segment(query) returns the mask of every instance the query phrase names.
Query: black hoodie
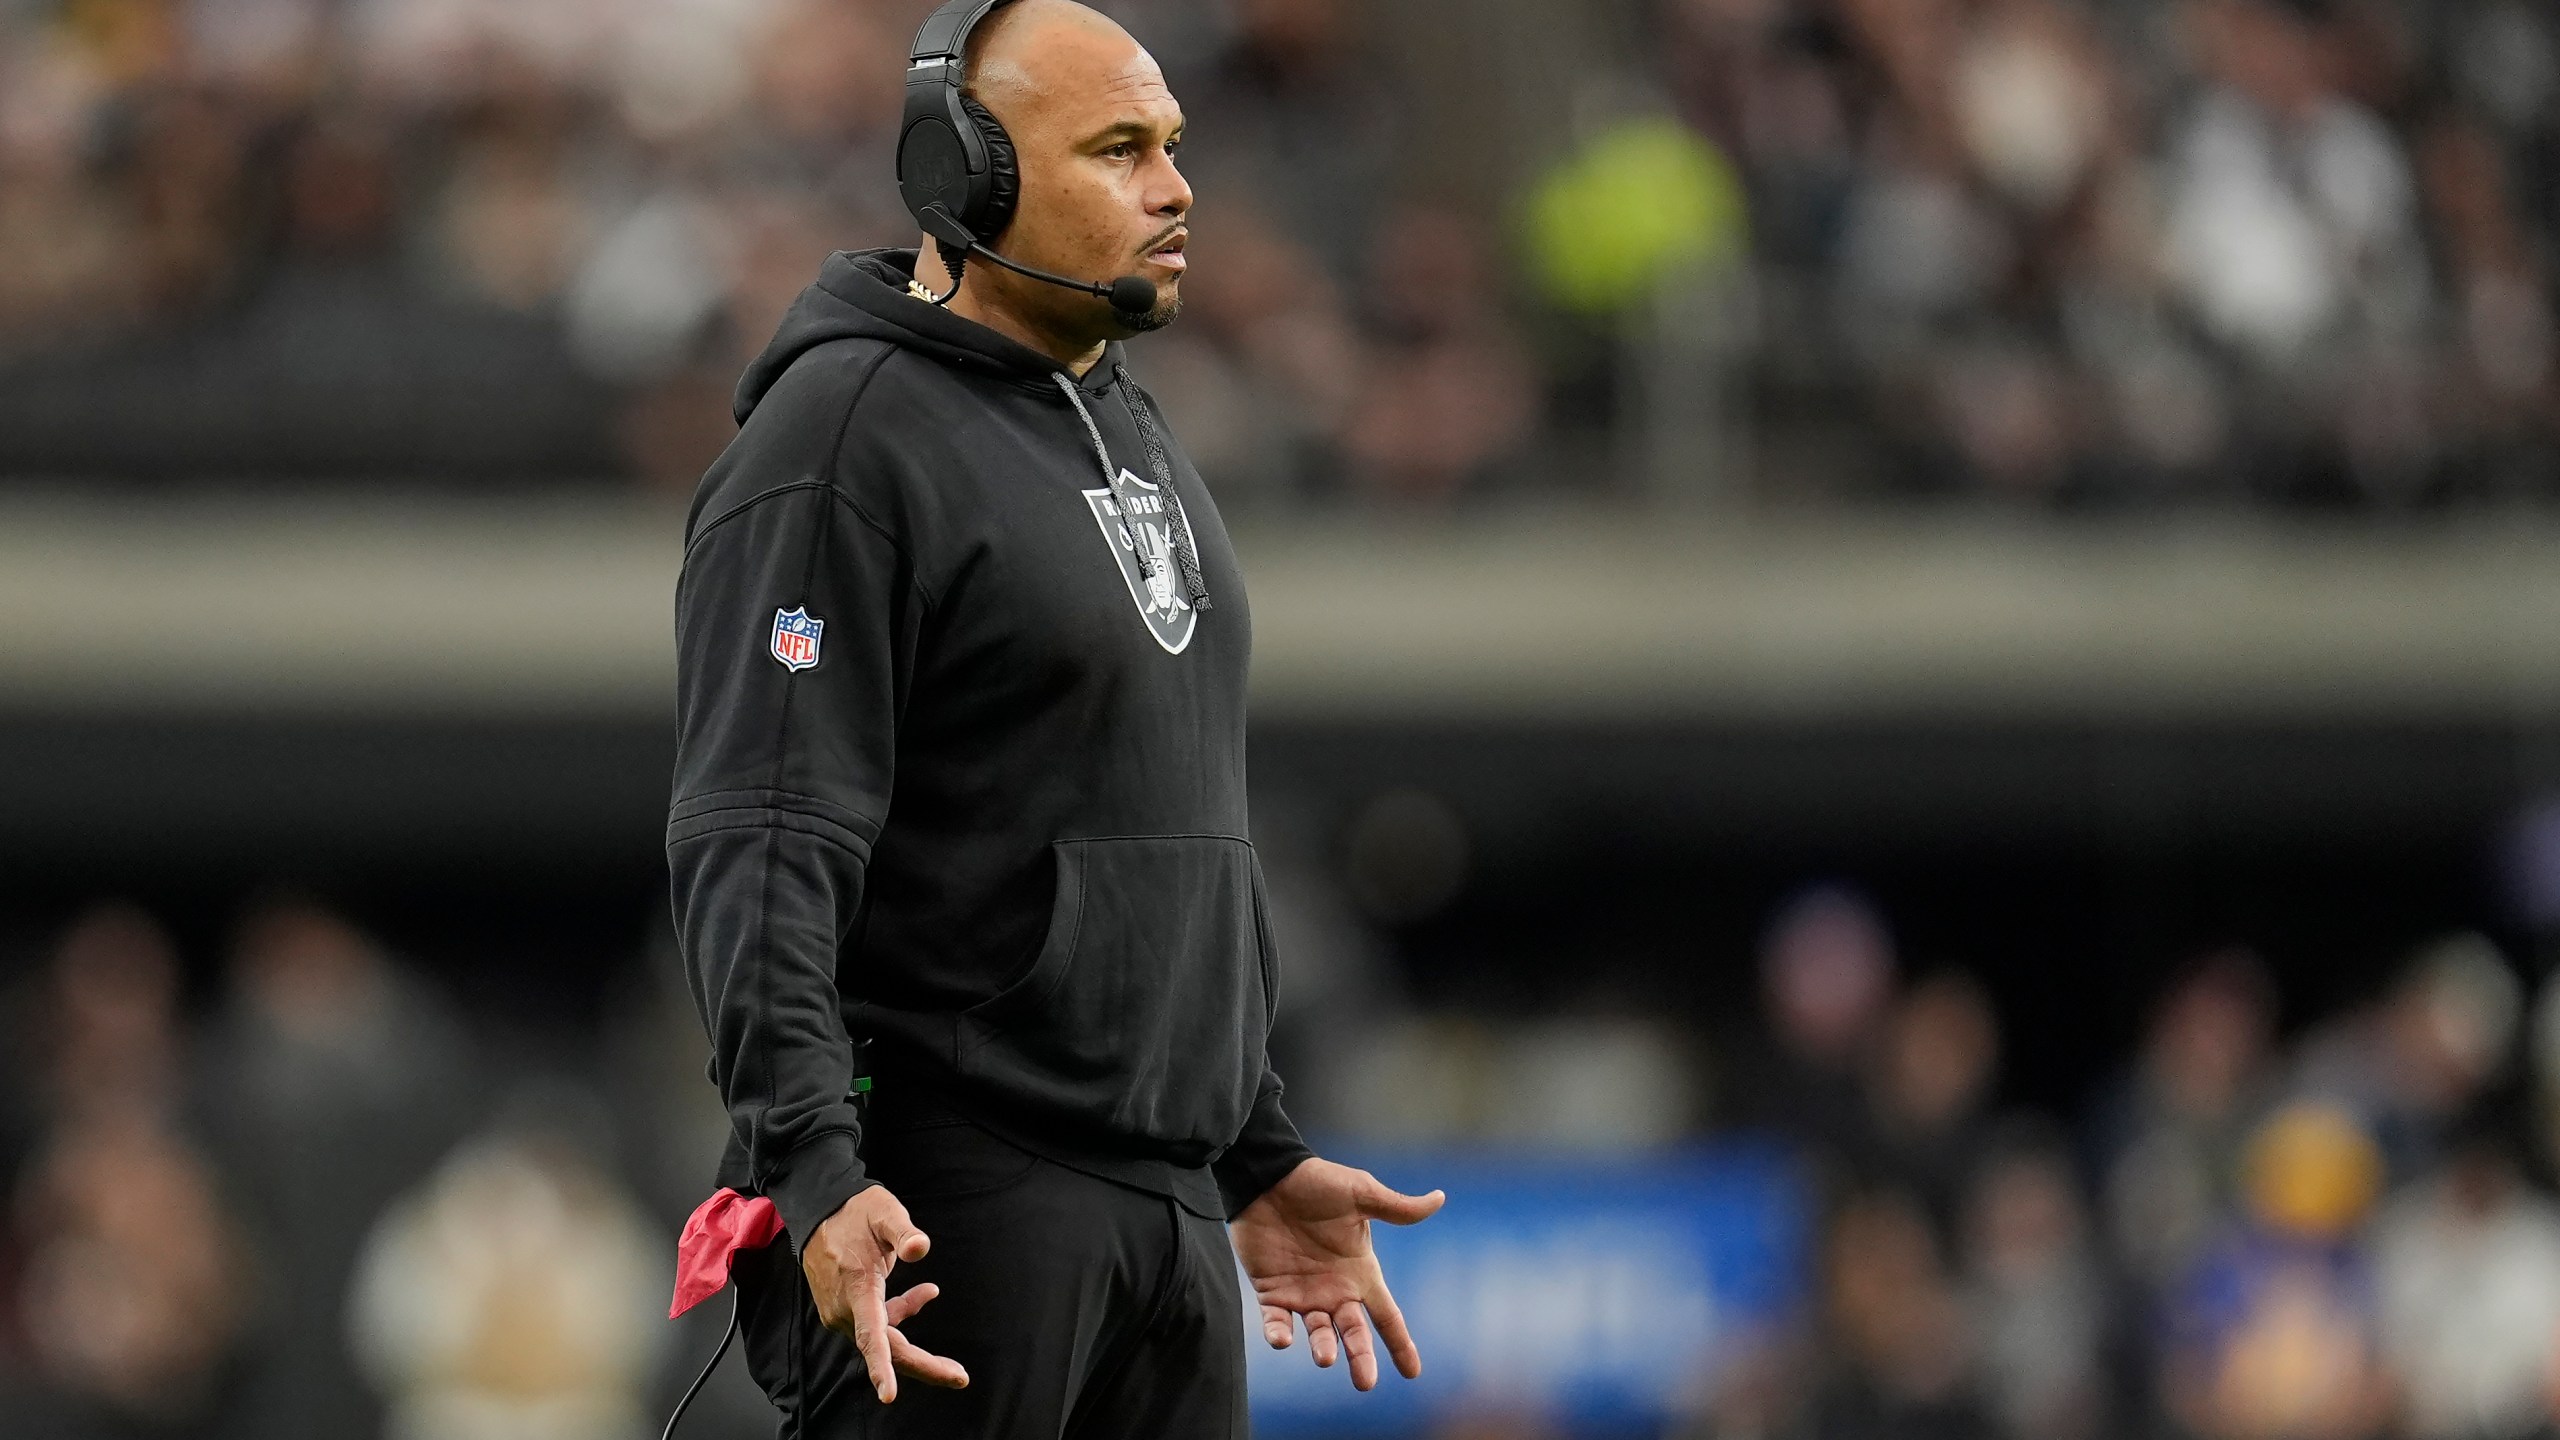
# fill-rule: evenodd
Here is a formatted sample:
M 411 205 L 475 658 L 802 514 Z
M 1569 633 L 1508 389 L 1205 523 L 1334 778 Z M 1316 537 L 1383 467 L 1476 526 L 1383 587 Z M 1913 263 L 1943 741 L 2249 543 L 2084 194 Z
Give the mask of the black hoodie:
M 1208 492 L 1123 368 L 1118 345 L 1081 381 L 1047 357 L 908 294 L 914 251 L 833 255 L 737 389 L 738 435 L 700 483 L 677 598 L 680 739 L 667 844 L 681 947 L 733 1125 L 720 1182 L 776 1201 L 795 1244 L 863 1187 L 852 1039 L 867 1038 L 879 1098 L 918 1092 L 1039 1153 L 1231 1216 L 1309 1153 L 1284 1114 L 1264 1049 L 1277 995 L 1261 872 L 1247 833 L 1244 749 L 1250 618 L 1235 557 Z

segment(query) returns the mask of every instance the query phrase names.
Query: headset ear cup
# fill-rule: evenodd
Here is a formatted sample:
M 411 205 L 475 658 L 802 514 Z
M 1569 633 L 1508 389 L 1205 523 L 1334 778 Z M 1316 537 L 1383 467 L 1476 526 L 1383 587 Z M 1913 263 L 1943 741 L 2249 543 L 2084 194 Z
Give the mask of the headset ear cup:
M 909 125 L 904 133 L 897 159 L 901 197 L 921 222 L 926 207 L 938 204 L 956 220 L 966 224 L 972 186 L 962 140 L 949 122 L 930 118 Z
M 987 192 L 982 212 L 972 218 L 971 228 L 985 244 L 993 244 L 1008 226 L 1019 204 L 1020 180 L 1016 152 L 1002 123 L 976 99 L 963 95 L 959 103 L 978 127 L 988 154 Z

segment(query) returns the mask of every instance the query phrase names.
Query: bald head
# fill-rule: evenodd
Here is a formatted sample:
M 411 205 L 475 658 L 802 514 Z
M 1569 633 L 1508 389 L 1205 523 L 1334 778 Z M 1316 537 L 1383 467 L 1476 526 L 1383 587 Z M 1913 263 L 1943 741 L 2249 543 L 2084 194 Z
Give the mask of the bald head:
M 1021 182 L 1019 203 L 1005 232 L 990 241 L 1004 255 L 1027 265 L 1101 283 L 1136 274 L 1156 283 L 1160 302 L 1153 314 L 1135 319 L 1118 315 L 1100 301 L 983 266 L 971 266 L 954 309 L 1006 330 L 1039 332 L 1038 348 L 1098 354 L 1102 341 L 1169 323 L 1179 309 L 1191 193 L 1174 163 L 1183 125 L 1182 113 L 1153 57 L 1114 20 L 1074 0 L 1016 0 L 996 10 L 972 33 L 965 58 L 966 92 L 995 115 L 1013 143 Z
M 1059 86 L 1088 86 L 1143 74 L 1161 88 L 1163 75 L 1153 59 L 1117 21 L 1075 0 L 1015 0 L 996 10 L 972 32 L 964 62 L 968 92 L 994 110 L 998 99 L 1035 99 Z

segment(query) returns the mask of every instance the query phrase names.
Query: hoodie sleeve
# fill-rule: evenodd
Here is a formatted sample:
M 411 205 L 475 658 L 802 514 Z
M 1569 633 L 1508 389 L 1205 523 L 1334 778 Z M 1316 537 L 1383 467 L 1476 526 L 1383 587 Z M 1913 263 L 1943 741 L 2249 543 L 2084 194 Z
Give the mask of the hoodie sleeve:
M 796 1246 L 870 1181 L 859 1158 L 859 1116 L 849 1096 L 854 1067 L 835 980 L 840 953 L 863 903 L 866 868 L 891 800 L 896 735 L 927 603 L 906 548 L 830 483 L 846 403 L 839 388 L 832 413 L 793 414 L 793 396 L 770 395 L 707 482 L 706 496 L 753 492 L 721 508 L 707 502 L 690 541 L 677 597 L 679 745 L 667 841 L 676 924 L 690 984 L 713 1045 L 713 1069 L 755 1189 L 773 1199 Z
M 1257 1090 L 1256 1098 L 1235 1141 L 1211 1165 L 1230 1220 L 1314 1154 L 1280 1104 L 1284 1086 L 1274 1070 L 1266 1062 Z M 1253 862 L 1256 893 L 1267 891 L 1258 856 Z
M 1211 1165 L 1229 1220 L 1236 1216 L 1313 1154 L 1280 1104 L 1284 1086 L 1274 1071 L 1266 1065 L 1254 1105 L 1236 1141 Z

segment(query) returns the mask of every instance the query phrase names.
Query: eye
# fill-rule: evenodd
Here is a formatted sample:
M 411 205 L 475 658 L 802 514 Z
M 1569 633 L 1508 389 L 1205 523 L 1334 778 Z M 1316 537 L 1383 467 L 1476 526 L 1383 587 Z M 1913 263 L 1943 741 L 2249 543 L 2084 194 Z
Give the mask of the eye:
M 1166 142 L 1164 147 L 1166 155 L 1170 158 L 1178 156 L 1185 143 L 1179 136 Z

